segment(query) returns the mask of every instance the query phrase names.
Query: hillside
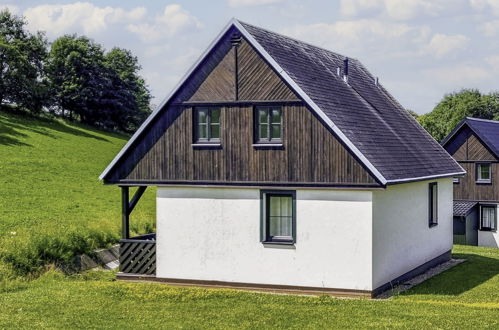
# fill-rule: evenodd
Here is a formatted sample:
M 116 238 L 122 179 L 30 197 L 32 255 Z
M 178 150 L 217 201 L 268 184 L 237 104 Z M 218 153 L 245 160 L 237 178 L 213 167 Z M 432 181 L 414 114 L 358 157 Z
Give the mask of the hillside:
M 43 264 L 53 261 L 70 259 L 75 253 L 86 252 L 101 246 L 109 245 L 119 239 L 120 227 L 120 189 L 113 186 L 104 186 L 98 179 L 98 175 L 126 142 L 127 136 L 101 132 L 78 125 L 47 119 L 40 119 L 4 111 L 0 111 L 0 278 L 13 274 L 13 270 L 19 274 L 35 271 Z M 132 215 L 131 225 L 132 232 L 141 233 L 153 230 L 154 208 L 154 192 L 149 188 Z

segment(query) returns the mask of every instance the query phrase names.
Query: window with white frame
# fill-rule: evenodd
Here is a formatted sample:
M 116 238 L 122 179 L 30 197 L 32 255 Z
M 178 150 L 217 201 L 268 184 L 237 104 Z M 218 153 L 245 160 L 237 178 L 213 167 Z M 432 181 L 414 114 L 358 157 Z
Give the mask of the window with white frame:
M 491 164 L 489 163 L 477 163 L 476 166 L 476 182 L 479 183 L 491 183 Z

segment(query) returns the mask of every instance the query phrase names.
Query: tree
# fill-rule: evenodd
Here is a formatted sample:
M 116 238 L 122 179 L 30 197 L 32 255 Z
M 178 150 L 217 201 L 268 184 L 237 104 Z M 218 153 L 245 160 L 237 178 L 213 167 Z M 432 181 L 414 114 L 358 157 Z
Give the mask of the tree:
M 419 115 L 420 114 L 418 114 L 414 111 L 410 109 L 406 109 L 406 110 L 414 119 L 418 119 Z
M 499 93 L 493 93 L 486 95 L 482 95 L 478 90 L 470 89 L 464 89 L 459 92 L 455 92 L 444 96 L 444 97 L 431 112 L 420 116 L 417 119 L 422 126 L 439 142 L 448 135 L 451 131 L 460 121 L 466 117 L 473 117 L 485 119 L 499 119 Z
M 69 117 L 72 121 L 76 115 L 81 122 L 93 125 L 94 121 L 96 99 L 100 98 L 104 88 L 107 87 L 103 78 L 104 60 L 104 53 L 100 45 L 96 44 L 87 37 L 72 35 L 66 35 L 59 38 L 52 43 L 46 71 L 54 92 L 57 106 L 60 110 L 60 114 Z
M 5 10 L 0 12 L 0 104 L 7 102 L 15 103 L 25 107 L 29 110 L 35 112 L 39 112 L 43 106 L 48 105 L 48 85 L 43 73 L 45 60 L 47 55 L 47 41 L 44 34 L 40 32 L 32 34 L 25 29 L 26 21 L 21 17 L 12 15 L 9 11 Z
M 125 123 L 122 123 L 121 129 L 128 132 L 135 131 L 150 113 L 151 111 L 150 105 L 151 95 L 146 85 L 144 79 L 138 74 L 141 68 L 136 57 L 128 50 L 118 48 L 114 48 L 107 53 L 105 57 L 107 66 L 117 75 L 121 81 L 114 81 L 118 84 L 133 96 L 134 102 L 129 102 L 129 107 L 125 109 L 126 117 L 121 116 L 121 120 L 126 119 Z

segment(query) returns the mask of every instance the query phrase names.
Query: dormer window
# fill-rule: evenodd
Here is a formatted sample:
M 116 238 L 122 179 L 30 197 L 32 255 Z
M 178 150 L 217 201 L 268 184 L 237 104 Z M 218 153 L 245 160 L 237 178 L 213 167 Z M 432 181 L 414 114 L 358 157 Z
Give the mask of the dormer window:
M 491 164 L 489 163 L 477 163 L 476 166 L 476 182 L 479 183 L 491 183 Z
M 199 107 L 194 109 L 195 135 L 195 139 L 194 139 L 196 143 L 220 143 L 220 107 Z
M 255 108 L 255 116 L 256 128 L 255 126 L 256 142 L 259 143 L 282 143 L 282 108 L 275 106 L 261 106 Z

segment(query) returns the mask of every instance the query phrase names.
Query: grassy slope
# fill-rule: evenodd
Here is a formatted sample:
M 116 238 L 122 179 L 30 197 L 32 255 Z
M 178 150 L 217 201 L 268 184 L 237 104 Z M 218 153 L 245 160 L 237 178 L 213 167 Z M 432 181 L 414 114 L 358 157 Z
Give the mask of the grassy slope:
M 97 177 L 128 139 L 124 136 L 105 133 L 79 126 L 56 121 L 37 119 L 0 111 L 0 279 L 6 274 L 5 270 L 14 264 L 20 270 L 25 272 L 35 270 L 47 260 L 68 259 L 75 253 L 85 251 L 114 242 L 119 238 L 120 222 L 120 193 L 117 187 L 101 185 Z M 132 230 L 143 232 L 153 223 L 154 215 L 153 191 L 148 191 L 139 204 L 132 217 Z
M 499 328 L 499 250 L 473 247 L 456 246 L 457 257 L 465 257 L 468 261 L 390 300 L 376 300 L 338 299 L 327 297 L 307 297 L 261 294 L 228 290 L 182 288 L 159 284 L 115 282 L 112 273 L 92 272 L 72 278 L 64 277 L 55 273 L 48 273 L 39 279 L 28 283 L 10 282 L 0 295 L 0 328 L 36 326 L 54 328 L 170 328 L 315 328 L 450 328 L 474 329 Z

